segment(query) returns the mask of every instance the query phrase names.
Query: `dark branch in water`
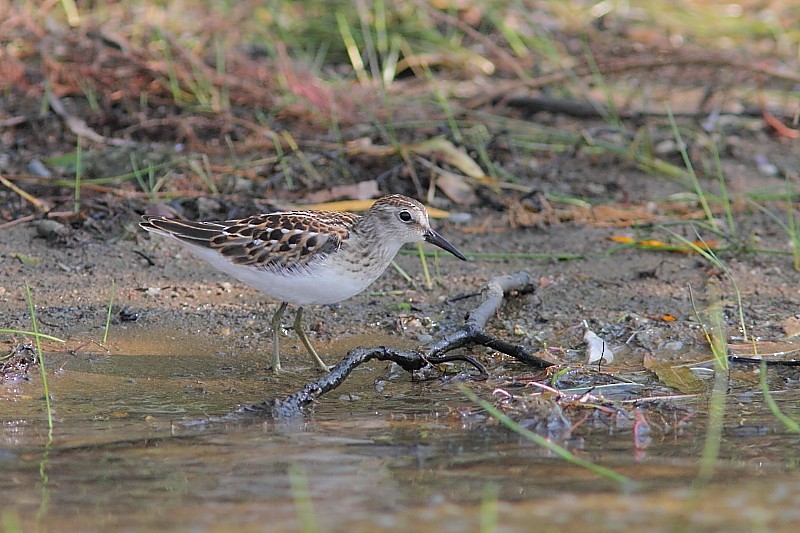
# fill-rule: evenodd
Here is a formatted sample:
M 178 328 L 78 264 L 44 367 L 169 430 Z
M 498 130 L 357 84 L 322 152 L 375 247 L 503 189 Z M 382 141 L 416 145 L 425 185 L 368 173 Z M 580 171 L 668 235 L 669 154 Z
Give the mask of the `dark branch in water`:
M 768 366 L 786 366 L 791 367 L 796 366 L 800 366 L 800 360 L 791 359 L 789 360 L 775 360 L 763 359 L 759 357 L 747 357 L 732 355 L 728 355 L 728 361 L 732 363 L 757 364 L 757 365 L 764 364 Z
M 472 357 L 464 355 L 446 355 L 449 351 L 468 346 L 485 346 L 513 357 L 529 365 L 544 368 L 554 364 L 535 356 L 523 346 L 510 343 L 487 334 L 483 329 L 502 303 L 505 292 L 524 290 L 530 286 L 530 277 L 525 271 L 514 274 L 492 278 L 482 292 L 485 296 L 484 301 L 470 313 L 462 327 L 447 335 L 441 340 L 426 346 L 417 351 L 398 351 L 387 347 L 367 348 L 360 347 L 354 349 L 326 375 L 315 381 L 306 385 L 300 390 L 281 399 L 275 399 L 242 407 L 226 416 L 225 421 L 248 415 L 270 416 L 274 418 L 283 418 L 302 415 L 302 409 L 324 394 L 338 387 L 356 367 L 370 360 L 389 361 L 395 362 L 405 370 L 411 372 L 418 370 L 429 364 L 433 365 L 456 360 L 466 361 L 477 369 L 482 377 L 486 375 L 486 369 Z

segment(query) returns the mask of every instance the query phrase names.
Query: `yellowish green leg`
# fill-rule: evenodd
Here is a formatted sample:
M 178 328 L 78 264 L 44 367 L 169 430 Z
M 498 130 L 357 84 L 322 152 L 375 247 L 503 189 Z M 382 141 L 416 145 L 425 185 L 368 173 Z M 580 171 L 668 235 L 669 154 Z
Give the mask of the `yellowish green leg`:
M 303 308 L 299 307 L 296 314 L 294 325 L 295 331 L 314 361 L 317 368 L 327 373 L 330 369 L 321 359 L 311 344 L 302 327 L 302 322 Z
M 280 356 L 280 346 L 279 339 L 281 327 L 281 322 L 283 314 L 288 304 L 287 302 L 282 302 L 272 319 L 271 323 L 272 333 L 272 346 L 273 350 L 272 359 L 272 368 L 273 372 L 277 373 L 281 371 Z

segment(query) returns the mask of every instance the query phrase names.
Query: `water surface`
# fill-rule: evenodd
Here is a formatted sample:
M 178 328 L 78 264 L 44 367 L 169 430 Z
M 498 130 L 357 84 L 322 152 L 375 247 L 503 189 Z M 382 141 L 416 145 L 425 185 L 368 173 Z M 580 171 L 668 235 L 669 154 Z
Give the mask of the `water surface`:
M 495 531 L 556 531 L 793 530 L 800 521 L 800 476 L 797 472 L 799 436 L 788 434 L 762 406 L 759 395 L 730 395 L 720 470 L 708 486 L 695 483 L 705 433 L 701 400 L 687 400 L 700 410 L 693 421 L 672 434 L 654 427 L 647 447 L 635 446 L 631 430 L 581 426 L 566 443 L 576 454 L 616 470 L 637 481 L 636 489 L 626 490 L 583 469 L 568 464 L 477 413 L 452 380 L 413 382 L 407 374 L 393 374 L 382 362 L 358 369 L 340 389 L 323 398 L 305 417 L 279 421 L 257 419 L 200 425 L 186 422 L 226 413 L 241 405 L 285 394 L 317 376 L 313 370 L 300 370 L 276 377 L 262 369 L 263 357 L 226 357 L 129 351 L 132 355 L 92 355 L 50 354 L 48 373 L 55 418 L 50 444 L 38 375 L 27 381 L 4 384 L 0 390 L 0 494 L 4 503 L 1 515 L 9 529 L 56 531 L 300 531 L 305 525 L 319 531 L 479 531 L 481 521 L 492 523 Z M 471 387 L 487 398 L 487 384 L 473 383 Z M 783 397 L 780 405 L 797 405 L 797 398 Z M 799 418 L 797 407 L 788 413 Z

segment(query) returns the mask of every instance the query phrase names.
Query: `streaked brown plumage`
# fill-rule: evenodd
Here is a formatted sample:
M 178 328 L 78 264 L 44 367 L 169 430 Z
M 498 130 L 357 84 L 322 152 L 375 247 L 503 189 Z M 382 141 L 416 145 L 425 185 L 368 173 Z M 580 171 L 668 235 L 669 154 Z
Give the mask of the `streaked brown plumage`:
M 239 220 L 212 222 L 187 222 L 146 215 L 140 225 L 146 230 L 176 239 L 193 252 L 217 268 L 281 301 L 281 305 L 273 318 L 273 369 L 280 370 L 278 331 L 280 327 L 280 320 L 287 303 L 300 305 L 295 322 L 295 329 L 319 368 L 327 368 L 316 354 L 301 327 L 302 305 L 337 303 L 361 292 L 385 270 L 403 244 L 425 240 L 446 250 L 463 260 L 465 256 L 431 228 L 424 206 L 415 200 L 399 195 L 390 195 L 377 200 L 364 215 L 343 212 L 321 211 L 291 211 L 258 215 Z

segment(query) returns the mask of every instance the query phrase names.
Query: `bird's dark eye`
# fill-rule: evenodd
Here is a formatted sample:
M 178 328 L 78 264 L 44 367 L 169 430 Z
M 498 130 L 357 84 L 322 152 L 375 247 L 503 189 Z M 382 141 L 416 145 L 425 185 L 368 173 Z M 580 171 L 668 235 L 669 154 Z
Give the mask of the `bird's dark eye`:
M 404 210 L 405 211 L 401 211 L 398 215 L 400 220 L 407 223 L 412 221 L 412 216 L 409 212 Z

